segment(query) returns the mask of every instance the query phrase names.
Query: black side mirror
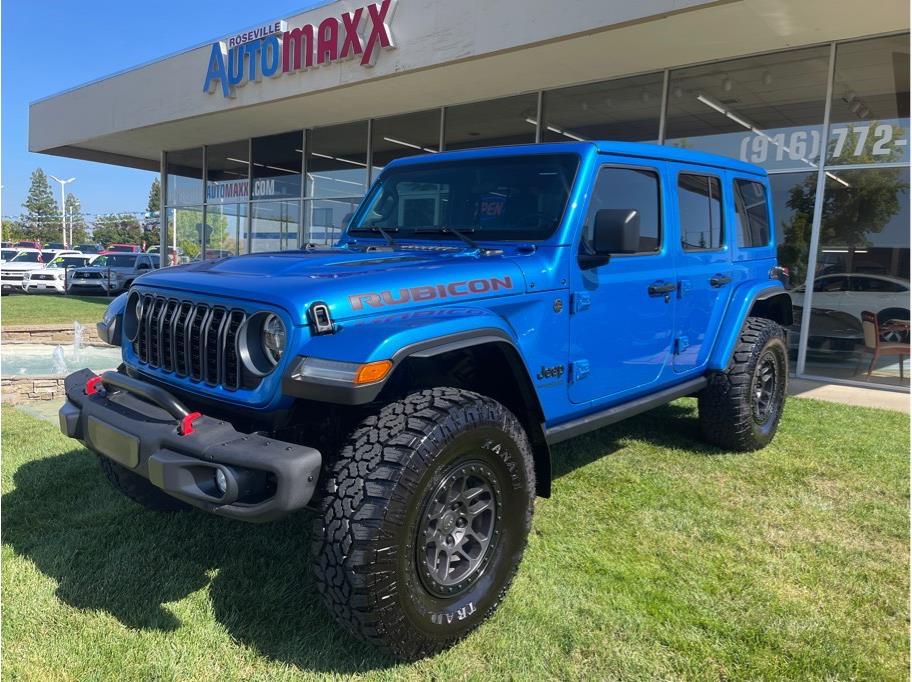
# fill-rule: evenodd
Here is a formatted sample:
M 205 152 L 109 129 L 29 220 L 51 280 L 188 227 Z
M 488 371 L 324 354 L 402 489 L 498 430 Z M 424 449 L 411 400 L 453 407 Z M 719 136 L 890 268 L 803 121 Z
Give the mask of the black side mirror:
M 599 209 L 594 217 L 592 245 L 590 249 L 591 253 L 580 255 L 580 264 L 585 270 L 602 265 L 608 262 L 612 254 L 628 254 L 637 253 L 640 249 L 640 213 L 634 209 Z
M 593 246 L 596 253 L 601 255 L 638 253 L 639 249 L 640 235 L 640 213 L 634 209 L 602 209 L 597 211 L 594 219 Z

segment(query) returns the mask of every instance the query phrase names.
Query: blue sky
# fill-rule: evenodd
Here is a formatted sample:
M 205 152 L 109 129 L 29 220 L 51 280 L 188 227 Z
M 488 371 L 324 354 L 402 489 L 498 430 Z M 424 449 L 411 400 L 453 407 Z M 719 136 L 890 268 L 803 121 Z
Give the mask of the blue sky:
M 86 82 L 215 39 L 263 21 L 290 16 L 312 3 L 307 0 L 272 0 L 266 4 L 239 0 L 203 1 L 157 1 L 153 3 L 94 0 L 87 2 L 65 2 L 61 0 L 8 0 L 2 3 L 2 84 L 0 175 L 2 216 L 17 216 L 27 193 L 30 173 L 37 167 L 61 178 L 76 176 L 77 180 L 66 187 L 77 195 L 86 214 L 144 210 L 154 173 L 27 152 L 29 102 Z M 59 200 L 59 184 L 51 183 Z

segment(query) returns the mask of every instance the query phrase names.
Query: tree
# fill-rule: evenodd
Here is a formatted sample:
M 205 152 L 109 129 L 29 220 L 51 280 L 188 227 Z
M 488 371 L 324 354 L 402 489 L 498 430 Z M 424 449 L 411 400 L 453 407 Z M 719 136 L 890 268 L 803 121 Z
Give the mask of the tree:
M 25 238 L 24 231 L 21 224 L 13 220 L 3 219 L 2 222 L 2 241 L 8 241 L 15 242 Z
M 147 206 L 147 211 L 150 213 L 158 213 L 161 209 L 161 188 L 159 178 L 154 178 L 150 188 Z
M 24 234 L 26 238 L 40 241 L 44 243 L 61 240 L 61 216 L 60 209 L 55 200 L 47 177 L 40 167 L 31 173 L 30 185 L 26 200 L 23 204 L 24 212 L 20 220 Z
M 72 242 L 71 246 L 86 243 L 88 239 L 88 231 L 84 216 L 79 199 L 72 193 L 67 193 L 65 201 L 65 209 L 68 231 L 72 228 Z
M 106 246 L 115 243 L 121 243 L 140 244 L 143 237 L 142 227 L 139 221 L 134 215 L 127 213 L 120 214 L 107 214 L 99 216 L 94 223 L 93 232 L 93 240 Z
M 151 184 L 147 204 L 147 212 L 142 224 L 143 240 L 147 247 L 160 244 L 160 221 L 161 199 L 161 188 L 159 178 L 154 178 Z

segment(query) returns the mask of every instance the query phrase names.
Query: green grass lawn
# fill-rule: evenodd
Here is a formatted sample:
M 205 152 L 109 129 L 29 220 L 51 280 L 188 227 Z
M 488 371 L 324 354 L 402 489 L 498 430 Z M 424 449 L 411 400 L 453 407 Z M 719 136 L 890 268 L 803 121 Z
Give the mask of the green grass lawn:
M 94 324 L 100 321 L 107 306 L 112 299 L 104 297 L 46 294 L 13 294 L 2 298 L 0 305 L 0 319 L 3 325 L 51 324 L 60 323 L 70 324 L 74 321 L 78 321 L 84 325 Z
M 908 679 L 909 419 L 902 414 L 790 399 L 779 435 L 771 447 L 755 454 L 728 454 L 703 445 L 698 437 L 694 401 L 689 399 L 556 447 L 554 497 L 539 501 L 525 561 L 501 610 L 485 625 L 452 650 L 414 664 L 398 664 L 349 639 L 325 614 L 315 594 L 309 564 L 310 515 L 305 512 L 271 526 L 246 525 L 193 512 L 170 516 L 146 512 L 109 489 L 91 455 L 60 435 L 54 426 L 7 408 L 3 410 L 2 513 L 3 664 L 8 679 L 187 679 L 200 680 L 353 677 L 369 679 L 835 679 Z

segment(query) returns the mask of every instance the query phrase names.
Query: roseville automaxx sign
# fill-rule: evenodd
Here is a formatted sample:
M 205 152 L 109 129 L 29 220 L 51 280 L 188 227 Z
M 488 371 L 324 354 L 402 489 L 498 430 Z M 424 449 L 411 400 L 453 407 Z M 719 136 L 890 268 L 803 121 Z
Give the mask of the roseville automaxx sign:
M 383 0 L 339 15 L 327 17 L 317 25 L 307 24 L 289 29 L 283 20 L 263 25 L 212 44 L 203 90 L 211 94 L 220 89 L 224 97 L 233 97 L 236 89 L 251 81 L 259 81 L 263 78 L 273 78 L 355 58 L 365 67 L 373 65 L 381 49 L 394 47 L 390 24 L 396 0 Z

